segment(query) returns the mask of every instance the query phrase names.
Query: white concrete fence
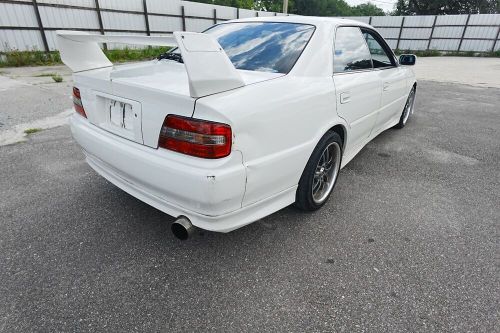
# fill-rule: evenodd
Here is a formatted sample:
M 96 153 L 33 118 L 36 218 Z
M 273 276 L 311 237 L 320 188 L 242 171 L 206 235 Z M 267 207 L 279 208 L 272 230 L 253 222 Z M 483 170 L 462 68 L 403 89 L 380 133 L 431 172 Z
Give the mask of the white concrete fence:
M 230 19 L 252 17 L 283 15 L 279 13 L 258 11 L 175 0 L 0 0 L 0 51 L 19 50 L 55 50 L 54 36 L 55 30 L 64 29 L 81 30 L 99 34 L 117 35 L 121 34 L 164 35 L 176 31 L 202 31 L 210 26 Z M 425 50 L 489 52 L 500 50 L 500 14 L 478 14 L 472 15 L 421 16 L 390 16 L 356 17 L 351 18 L 371 24 L 379 30 L 393 49 L 410 50 Z M 109 44 L 109 48 L 122 47 Z

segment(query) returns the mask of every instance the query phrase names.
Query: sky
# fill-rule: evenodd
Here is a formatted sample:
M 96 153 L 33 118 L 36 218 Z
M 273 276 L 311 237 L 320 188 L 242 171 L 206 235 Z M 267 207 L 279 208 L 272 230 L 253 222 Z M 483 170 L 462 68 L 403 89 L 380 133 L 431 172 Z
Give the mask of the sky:
M 362 3 L 371 2 L 385 11 L 385 12 L 392 11 L 397 0 L 344 0 L 350 5 L 357 5 Z

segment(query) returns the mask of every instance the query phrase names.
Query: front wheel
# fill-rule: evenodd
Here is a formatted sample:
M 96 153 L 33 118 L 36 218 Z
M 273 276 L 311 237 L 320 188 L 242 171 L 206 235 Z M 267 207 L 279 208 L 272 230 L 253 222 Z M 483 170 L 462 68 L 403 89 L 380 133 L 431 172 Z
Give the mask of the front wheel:
M 304 170 L 299 183 L 296 195 L 296 200 L 295 205 L 300 209 L 307 211 L 313 211 L 319 209 L 328 199 L 336 183 L 340 169 L 342 154 L 342 139 L 336 132 L 328 132 L 322 138 L 314 150 Z
M 395 127 L 399 129 L 403 128 L 406 124 L 411 114 L 413 114 L 414 106 L 416 91 L 416 87 L 413 87 L 409 95 L 406 103 L 400 118 L 399 122 Z

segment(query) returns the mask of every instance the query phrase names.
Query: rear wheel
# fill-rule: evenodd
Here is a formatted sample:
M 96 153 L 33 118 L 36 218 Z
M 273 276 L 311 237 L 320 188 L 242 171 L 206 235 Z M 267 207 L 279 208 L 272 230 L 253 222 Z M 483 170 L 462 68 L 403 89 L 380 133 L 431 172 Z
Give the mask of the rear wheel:
M 395 127 L 399 129 L 403 128 L 406 124 L 411 114 L 413 114 L 414 106 L 416 91 L 416 87 L 413 87 L 409 95 L 406 103 L 400 118 L 399 122 Z
M 296 195 L 296 200 L 295 205 L 300 209 L 307 211 L 313 211 L 319 209 L 328 199 L 336 183 L 340 169 L 342 154 L 342 141 L 340 136 L 334 132 L 328 132 L 322 138 L 314 150 L 304 170 L 299 183 Z

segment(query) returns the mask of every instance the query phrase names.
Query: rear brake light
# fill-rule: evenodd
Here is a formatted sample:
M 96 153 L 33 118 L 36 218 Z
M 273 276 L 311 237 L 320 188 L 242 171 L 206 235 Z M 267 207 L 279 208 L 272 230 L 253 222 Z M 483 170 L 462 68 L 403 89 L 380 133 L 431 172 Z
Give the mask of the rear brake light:
M 225 157 L 231 153 L 232 135 L 231 127 L 225 124 L 172 115 L 168 115 L 165 119 L 160 133 L 159 146 L 160 147 L 189 155 L 204 158 L 213 159 Z
M 75 110 L 77 113 L 86 118 L 87 118 L 81 99 L 81 97 L 79 89 L 75 87 L 73 87 L 73 102 Z

